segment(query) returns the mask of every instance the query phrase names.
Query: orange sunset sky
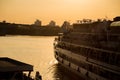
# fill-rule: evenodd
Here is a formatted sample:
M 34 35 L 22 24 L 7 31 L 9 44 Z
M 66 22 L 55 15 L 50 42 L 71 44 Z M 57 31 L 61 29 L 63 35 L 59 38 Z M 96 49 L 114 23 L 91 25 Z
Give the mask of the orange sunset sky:
M 6 20 L 7 22 L 14 23 L 29 24 L 33 24 L 36 19 L 37 19 L 41 20 L 43 25 L 49 24 L 48 23 L 52 20 L 53 20 L 57 23 L 56 24 L 60 25 L 66 20 L 71 22 L 72 23 L 77 21 L 75 20 L 79 20 L 85 18 L 89 19 L 93 19 L 96 20 L 98 18 L 105 18 L 107 16 L 108 19 L 112 19 L 113 17 L 120 16 L 120 0 L 0 0 L 0 21 Z

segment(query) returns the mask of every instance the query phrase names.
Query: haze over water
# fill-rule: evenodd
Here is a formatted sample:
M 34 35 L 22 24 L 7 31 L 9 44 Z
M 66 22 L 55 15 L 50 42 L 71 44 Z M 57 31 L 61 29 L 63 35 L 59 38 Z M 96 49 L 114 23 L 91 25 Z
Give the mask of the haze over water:
M 18 60 L 18 61 L 22 61 L 23 62 L 28 63 L 34 66 L 34 72 L 32 72 L 32 76 L 34 77 L 35 76 L 35 72 L 38 71 L 39 71 L 42 76 L 43 80 L 81 80 L 81 79 L 74 75 L 70 73 L 71 74 L 68 74 L 64 72 L 63 71 L 63 67 L 60 66 L 57 62 L 54 57 L 54 53 L 53 46 L 54 37 L 34 36 L 2 36 L 4 37 L 0 37 L 0 57 L 7 57 Z

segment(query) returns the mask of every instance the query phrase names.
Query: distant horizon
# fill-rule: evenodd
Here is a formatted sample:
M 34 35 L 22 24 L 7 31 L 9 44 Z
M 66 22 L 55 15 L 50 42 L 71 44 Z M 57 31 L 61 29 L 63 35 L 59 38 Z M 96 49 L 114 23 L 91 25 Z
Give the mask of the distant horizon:
M 22 24 L 33 24 L 36 19 L 40 19 L 38 20 L 42 21 L 42 25 L 46 25 L 49 24 L 50 21 L 53 20 L 57 23 L 55 24 L 60 26 L 62 25 L 64 21 L 69 21 L 71 24 L 76 22 L 77 20 L 86 19 L 90 19 L 94 20 L 106 18 L 110 20 L 117 16 L 120 16 L 120 8 L 119 6 L 120 0 L 59 0 L 61 1 L 55 0 L 1 0 L 0 3 L 0 11 L 1 9 L 0 18 L 0 22 L 4 21 L 4 20 L 11 23 Z
M 36 20 L 38 20 L 40 19 L 37 19 L 34 21 L 33 22 L 33 23 L 19 23 L 13 22 L 9 22 L 5 20 L 4 20 L 0 21 L 0 22 L 4 22 L 5 21 L 5 23 L 9 23 L 13 24 L 11 23 L 18 24 L 24 24 L 33 25 L 34 23 Z M 103 19 L 114 21 L 112 20 L 116 17 L 120 17 L 119 15 L 117 16 L 116 16 L 111 19 L 107 17 L 108 18 L 99 18 L 92 20 L 94 19 L 90 19 L 93 21 L 97 21 L 98 19 L 105 20 Z M 42 25 L 42 26 L 49 25 L 50 21 L 46 24 L 42 24 L 42 21 L 40 20 Z M 63 23 L 59 25 L 56 23 L 56 26 L 61 26 L 64 22 L 65 21 L 66 21 L 68 20 L 64 20 L 63 19 Z M 70 24 L 77 23 L 77 19 L 75 22 L 70 23 Z M 82 18 L 84 19 L 79 19 L 81 20 L 86 19 L 88 18 Z M 50 20 L 53 21 L 54 21 L 54 20 Z M 55 22 L 56 22 L 57 21 L 55 21 Z M 68 22 L 69 22 L 70 21 L 68 21 Z

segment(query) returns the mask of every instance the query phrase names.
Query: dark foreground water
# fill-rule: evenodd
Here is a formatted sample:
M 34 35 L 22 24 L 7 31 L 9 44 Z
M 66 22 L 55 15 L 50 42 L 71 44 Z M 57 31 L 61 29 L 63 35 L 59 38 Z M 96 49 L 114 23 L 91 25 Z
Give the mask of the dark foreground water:
M 55 59 L 54 56 L 53 45 L 54 37 L 48 37 L 40 36 L 42 37 L 36 36 L 2 36 L 4 37 L 0 37 L 0 57 L 7 57 L 15 59 L 23 62 L 28 63 L 34 66 L 34 71 L 33 71 L 31 76 L 33 77 L 35 76 L 35 72 L 38 71 L 39 71 L 42 76 L 43 80 L 81 80 L 81 79 L 69 72 L 64 68 L 60 65 L 58 63 Z

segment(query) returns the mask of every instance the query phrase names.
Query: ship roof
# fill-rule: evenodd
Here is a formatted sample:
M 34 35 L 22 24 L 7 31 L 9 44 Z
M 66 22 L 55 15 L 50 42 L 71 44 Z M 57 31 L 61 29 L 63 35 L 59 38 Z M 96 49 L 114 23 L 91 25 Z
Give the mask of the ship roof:
M 117 22 L 112 22 L 110 26 L 120 26 L 120 21 L 115 21 Z
M 33 66 L 29 64 L 24 63 L 10 58 L 5 57 L 1 57 L 0 60 L 0 72 L 11 72 L 24 71 L 33 71 Z

